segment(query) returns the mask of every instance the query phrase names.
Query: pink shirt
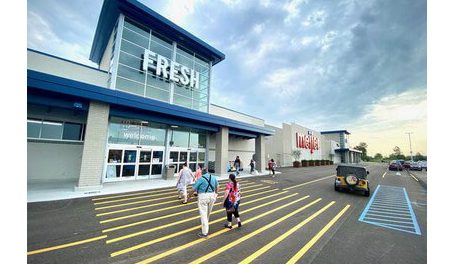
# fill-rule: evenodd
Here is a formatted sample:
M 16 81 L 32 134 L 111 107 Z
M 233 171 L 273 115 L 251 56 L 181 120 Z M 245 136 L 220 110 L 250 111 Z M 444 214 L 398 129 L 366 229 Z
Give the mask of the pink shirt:
M 195 173 L 196 182 L 202 175 L 202 170 L 201 169 L 197 169 Z

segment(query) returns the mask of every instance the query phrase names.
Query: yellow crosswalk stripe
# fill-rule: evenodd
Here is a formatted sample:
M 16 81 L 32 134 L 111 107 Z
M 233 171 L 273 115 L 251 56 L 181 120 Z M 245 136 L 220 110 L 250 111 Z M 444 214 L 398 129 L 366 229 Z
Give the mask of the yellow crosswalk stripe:
M 208 240 L 205 238 L 201 238 L 194 241 L 180 246 L 164 252 L 153 257 L 146 259 L 142 261 L 138 262 L 138 264 L 150 263 L 168 256 L 190 247 L 203 242 L 205 242 Z M 302 200 L 308 198 L 308 196 L 306 196 L 281 206 L 268 211 L 257 216 L 242 222 L 243 225 L 247 224 L 258 219 L 275 212 L 281 209 L 285 208 Z M 222 234 L 232 230 L 226 229 L 221 230 L 209 235 L 209 239 L 210 238 L 216 237 Z M 305 208 L 306 208 L 320 201 L 322 199 L 318 197 L 318 199 L 306 205 Z M 233 226 L 233 229 L 238 228 L 235 226 Z
M 276 245 L 295 232 L 313 219 L 330 207 L 334 202 L 330 203 L 325 207 L 321 209 L 314 214 L 304 220 L 283 234 L 266 245 L 251 255 L 240 262 L 240 264 L 246 264 L 250 263 L 255 259 L 257 258 Z
M 292 264 L 297 263 L 298 260 L 315 244 L 336 221 L 349 209 L 350 205 L 347 205 L 322 229 L 296 254 L 285 264 Z
M 129 197 L 137 195 L 148 194 L 154 194 L 164 192 L 170 192 L 170 191 L 175 189 L 175 187 L 167 187 L 169 188 L 161 189 L 157 189 L 149 191 L 135 193 L 125 194 L 120 195 L 106 196 L 95 198 L 92 199 L 92 201 L 108 200 L 109 199 L 124 197 Z M 248 181 L 244 179 L 240 179 L 242 180 L 238 180 L 238 182 L 243 183 L 243 182 L 248 183 Z M 219 183 L 223 183 L 227 182 L 227 179 L 222 180 L 218 181 Z
M 162 193 L 156 194 L 156 193 L 148 195 L 145 195 L 127 198 L 118 199 L 106 201 L 99 202 L 95 202 L 94 205 L 100 205 L 104 204 L 120 202 L 125 201 L 136 200 L 140 199 L 147 198 L 162 196 L 168 195 L 168 197 L 175 197 L 177 190 L 172 190 L 174 191 L 170 191 Z M 252 182 L 250 183 L 246 183 L 241 185 L 243 188 L 243 186 L 247 186 L 252 187 L 250 186 L 258 183 Z M 191 189 L 191 187 L 188 187 L 188 189 Z M 159 199 L 164 199 L 162 198 L 161 198 Z
M 69 243 L 51 247 L 41 249 L 37 250 L 32 250 L 34 251 L 27 252 L 27 255 L 32 255 L 40 253 L 47 252 L 51 251 L 65 248 L 78 245 L 87 243 L 103 239 L 108 237 L 105 235 L 101 236 L 100 236 L 88 239 L 77 241 Z
M 186 229 L 169 235 L 152 240 L 147 242 L 136 245 L 135 246 L 118 251 L 111 254 L 111 257 L 113 257 L 133 251 L 141 248 L 155 244 L 159 242 L 164 241 L 195 230 L 200 229 L 200 225 L 199 225 L 192 228 Z M 274 209 L 252 218 L 241 223 L 245 224 L 267 215 L 272 213 L 280 209 L 284 208 L 300 201 L 308 198 L 310 196 L 305 196 L 294 201 Z M 280 201 L 286 199 L 290 198 L 298 194 L 296 193 L 290 195 L 271 201 L 243 211 L 242 214 L 261 208 Z M 214 233 L 209 236 L 213 237 L 221 234 L 229 230 L 225 229 Z M 220 220 L 212 221 L 208 223 L 213 225 L 213 223 L 222 221 L 225 219 L 223 218 Z
M 256 230 L 255 231 L 236 240 L 201 257 L 189 263 L 192 264 L 198 264 L 203 262 L 237 245 L 238 245 L 244 241 L 249 239 L 266 230 L 284 221 L 290 217 L 304 210 L 309 206 L 307 205 L 276 220 Z M 320 214 L 326 210 L 336 202 L 332 201 L 324 207 L 309 217 L 309 221 L 310 221 Z
M 325 177 L 311 181 L 296 185 L 291 187 L 285 188 L 282 190 L 287 190 L 303 186 L 309 184 L 323 180 L 327 179 L 332 178 L 337 175 L 332 175 Z
M 197 219 L 201 216 L 198 215 L 193 217 L 188 218 L 178 221 L 152 228 L 133 233 L 112 239 L 106 241 L 107 244 L 114 242 L 120 241 L 126 239 L 137 236 L 152 232 L 173 226 L 177 225 Z M 241 204 L 245 205 L 253 203 L 264 199 L 263 197 L 257 199 L 243 203 Z M 221 212 L 224 212 L 225 210 L 226 209 L 222 208 L 221 209 L 213 211 L 212 211 L 211 215 Z M 284 192 L 277 193 L 269 196 L 266 198 L 273 197 L 286 193 L 288 191 L 284 191 Z M 155 218 L 156 219 L 151 219 L 144 221 L 140 221 L 142 222 L 141 224 L 145 222 L 149 222 L 159 220 Z M 225 218 L 221 218 L 216 220 L 215 219 L 215 223 L 217 220 L 221 221 Z M 197 211 L 198 209 L 197 208 L 192 210 L 193 211 Z M 165 217 L 160 217 L 162 218 L 167 217 L 169 216 L 163 216 Z M 131 226 L 131 223 L 130 225 L 127 226 Z M 218 204 L 221 205 L 221 203 Z M 105 233 L 105 231 L 102 232 Z
M 197 204 L 197 202 L 190 202 L 186 204 L 181 204 L 173 206 L 169 206 L 164 208 L 157 209 L 150 211 L 141 212 L 141 213 L 132 214 L 120 217 L 108 219 L 100 221 L 101 224 L 116 221 L 135 217 L 153 213 L 172 209 L 186 206 L 194 204 Z M 151 204 L 153 205 L 148 205 L 130 208 L 115 211 L 102 213 L 95 215 L 97 216 L 101 216 L 115 214 L 130 211 L 135 210 L 152 207 L 156 206 L 158 204 Z M 245 193 L 271 188 L 271 186 L 267 186 L 256 189 L 242 192 Z M 266 192 L 263 192 L 256 194 L 259 195 Z M 219 196 L 218 199 L 222 198 L 224 196 Z
M 173 195 L 177 192 L 172 192 L 172 195 L 164 197 L 158 198 L 149 199 L 138 201 L 126 203 L 123 203 L 119 204 L 100 207 L 95 208 L 95 210 L 101 210 L 106 209 L 119 207 L 137 204 L 144 203 L 152 202 L 161 200 L 170 199 L 175 199 L 176 195 Z M 246 186 L 249 188 L 260 186 L 264 185 L 262 184 L 258 184 L 254 185 Z M 164 203 L 160 203 L 159 205 L 166 204 Z M 129 198 L 132 199 L 134 198 Z M 122 200 L 117 200 L 120 201 Z M 173 202 L 176 200 L 172 201 Z M 172 202 L 167 202 L 170 203 Z

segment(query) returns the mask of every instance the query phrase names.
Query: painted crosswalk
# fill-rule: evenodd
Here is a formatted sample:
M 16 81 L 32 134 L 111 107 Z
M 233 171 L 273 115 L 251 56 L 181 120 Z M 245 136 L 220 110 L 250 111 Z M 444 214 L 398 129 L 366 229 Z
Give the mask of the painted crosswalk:
M 235 263 L 245 263 L 258 262 L 263 254 L 277 250 L 280 243 L 290 239 L 295 239 L 298 231 L 320 220 L 322 215 L 337 213 L 342 206 L 344 210 L 334 218 L 327 220 L 326 226 L 321 229 L 308 229 L 313 237 L 288 250 L 293 254 L 286 261 L 295 262 L 302 258 L 307 251 L 338 221 L 342 214 L 348 210 L 349 205 L 337 205 L 335 201 L 325 201 L 321 198 L 313 197 L 295 191 L 291 188 L 279 189 L 274 186 L 262 181 L 257 182 L 241 179 L 242 201 L 241 205 L 242 231 L 251 229 L 232 243 L 226 242 L 222 237 L 239 228 L 235 224 L 231 230 L 221 226 L 226 220 L 225 210 L 222 206 L 223 195 L 219 196 L 210 217 L 210 233 L 208 239 L 204 238 L 196 239 L 195 235 L 200 229 L 200 218 L 195 198 L 190 199 L 187 204 L 183 204 L 177 198 L 175 188 L 170 188 L 115 195 L 108 195 L 91 199 L 93 206 L 94 214 L 100 225 L 100 234 L 90 238 L 57 246 L 29 252 L 29 255 L 38 254 L 56 250 L 62 250 L 95 241 L 102 241 L 109 253 L 110 262 L 121 262 L 132 263 L 131 259 L 138 263 L 152 263 L 156 261 L 168 263 L 174 262 L 173 258 L 178 258 L 190 249 L 202 245 L 216 243 L 217 250 L 213 250 L 210 254 L 195 255 L 186 261 L 194 263 L 208 262 L 224 252 L 231 250 L 243 243 L 249 243 L 264 233 L 271 239 L 257 242 L 262 247 L 245 259 L 238 259 Z M 286 227 L 286 222 L 297 217 L 302 219 L 297 225 Z M 283 232 L 275 236 L 273 229 L 279 227 Z M 261 225 L 265 220 L 267 224 Z
M 404 232 L 422 235 L 414 212 L 412 206 L 405 188 L 389 186 L 378 185 L 374 193 L 369 202 L 360 216 L 359 221 Z

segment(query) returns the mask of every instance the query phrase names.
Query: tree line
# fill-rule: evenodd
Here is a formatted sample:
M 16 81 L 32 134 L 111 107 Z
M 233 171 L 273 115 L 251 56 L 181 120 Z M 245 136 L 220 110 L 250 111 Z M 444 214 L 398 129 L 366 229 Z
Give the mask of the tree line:
M 411 156 L 409 155 L 404 155 L 401 150 L 400 147 L 396 146 L 392 149 L 393 152 L 387 156 L 383 156 L 381 153 L 377 153 L 373 156 L 368 156 L 368 152 L 367 151 L 368 145 L 364 142 L 360 142 L 359 145 L 353 148 L 362 152 L 361 157 L 362 161 L 373 161 L 380 162 L 394 160 L 411 160 Z M 423 155 L 419 152 L 412 156 L 414 161 L 423 160 L 427 160 L 427 156 Z

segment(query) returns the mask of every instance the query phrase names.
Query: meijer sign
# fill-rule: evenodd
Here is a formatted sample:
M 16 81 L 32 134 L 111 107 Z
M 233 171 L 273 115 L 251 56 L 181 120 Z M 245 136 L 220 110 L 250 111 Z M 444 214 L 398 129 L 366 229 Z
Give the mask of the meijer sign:
M 156 76 L 161 76 L 164 78 L 174 82 L 179 83 L 185 86 L 189 86 L 191 88 L 199 88 L 199 72 L 196 71 L 187 67 L 149 50 L 145 48 L 144 53 L 144 57 L 142 66 L 142 70 L 146 72 L 150 69 L 154 71 Z
M 296 147 L 298 148 L 309 149 L 311 154 L 315 151 L 313 150 L 319 150 L 319 139 L 316 137 L 312 135 L 307 135 L 300 133 L 296 133 Z

